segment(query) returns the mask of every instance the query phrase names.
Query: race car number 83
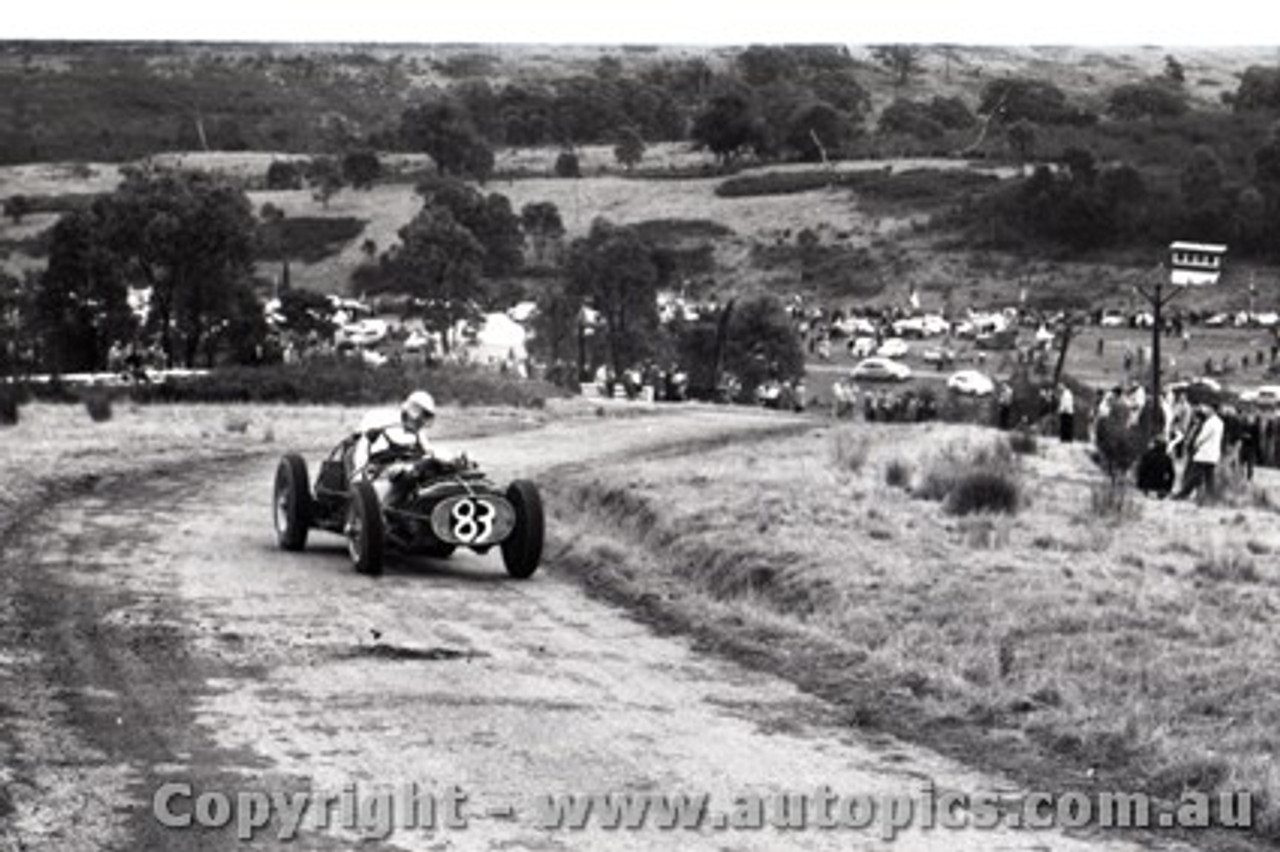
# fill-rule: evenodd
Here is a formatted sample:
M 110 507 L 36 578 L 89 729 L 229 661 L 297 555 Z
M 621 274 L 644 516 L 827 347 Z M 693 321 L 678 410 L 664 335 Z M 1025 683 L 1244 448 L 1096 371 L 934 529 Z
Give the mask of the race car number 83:
M 465 498 L 456 502 L 450 511 L 453 536 L 463 543 L 489 540 L 493 531 L 493 522 L 497 513 L 492 503 L 485 501 Z
M 466 545 L 484 545 L 504 540 L 515 526 L 514 510 L 508 501 L 497 495 L 459 495 L 441 501 L 432 512 L 431 521 L 434 533 L 439 539 L 450 543 Z

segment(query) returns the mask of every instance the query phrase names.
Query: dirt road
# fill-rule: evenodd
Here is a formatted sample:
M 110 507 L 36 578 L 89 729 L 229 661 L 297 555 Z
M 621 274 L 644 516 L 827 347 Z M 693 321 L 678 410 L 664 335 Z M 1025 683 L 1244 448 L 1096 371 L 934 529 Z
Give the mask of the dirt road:
M 497 554 L 393 562 L 378 580 L 354 574 L 338 538 L 316 533 L 305 553 L 276 550 L 268 508 L 275 460 L 261 459 L 149 482 L 111 485 L 54 507 L 11 543 L 0 571 L 0 849 L 62 850 L 387 849 L 885 849 L 879 821 L 866 829 L 645 830 L 545 828 L 539 821 L 542 794 L 707 793 L 714 811 L 734 811 L 734 798 L 751 793 L 917 794 L 930 785 L 938 791 L 1011 791 L 1007 785 L 918 749 L 838 725 L 830 708 L 779 680 L 695 653 L 679 638 L 660 637 L 615 609 L 590 599 L 556 572 L 556 556 L 528 583 L 507 580 Z M 691 412 L 672 416 L 575 422 L 467 444 L 470 454 L 502 479 L 563 464 L 583 464 L 787 424 L 782 417 Z M 190 785 L 165 803 L 165 812 L 189 815 L 202 793 L 385 792 L 416 783 L 419 796 L 440 795 L 436 827 L 377 831 L 375 818 L 346 826 L 339 810 L 326 827 L 305 819 L 294 842 L 282 840 L 287 814 L 259 829 L 251 845 L 235 838 L 236 827 L 168 829 L 156 815 L 156 794 L 168 784 Z M 893 849 L 1129 849 L 1125 839 L 1038 831 L 903 830 Z M 465 797 L 466 827 L 445 827 L 444 803 L 455 786 Z

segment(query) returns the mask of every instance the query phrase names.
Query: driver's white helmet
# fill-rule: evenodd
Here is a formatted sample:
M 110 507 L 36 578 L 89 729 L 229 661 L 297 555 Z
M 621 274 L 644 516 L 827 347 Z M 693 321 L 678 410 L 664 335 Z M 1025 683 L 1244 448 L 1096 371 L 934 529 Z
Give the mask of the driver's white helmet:
M 435 415 L 435 403 L 433 398 L 427 391 L 419 390 L 410 394 L 401 405 L 401 418 L 406 428 L 419 429 L 431 422 Z

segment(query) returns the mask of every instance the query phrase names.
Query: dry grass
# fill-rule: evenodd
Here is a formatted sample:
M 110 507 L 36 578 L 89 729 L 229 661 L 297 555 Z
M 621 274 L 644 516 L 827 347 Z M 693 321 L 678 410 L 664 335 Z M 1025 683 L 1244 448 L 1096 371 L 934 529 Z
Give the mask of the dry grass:
M 831 428 L 769 444 L 770 463 L 754 463 L 760 447 L 739 445 L 686 457 L 628 464 L 553 488 L 582 519 L 561 530 L 569 559 L 580 555 L 589 584 L 609 588 L 662 620 L 685 608 L 688 628 L 777 665 L 778 670 L 825 695 L 904 695 L 917 715 L 980 732 L 1018 731 L 1050 762 L 1094 766 L 1139 787 L 1161 769 L 1175 775 L 1190 762 L 1209 755 L 1225 768 L 1225 783 L 1264 793 L 1265 819 L 1280 819 L 1280 776 L 1273 761 L 1280 710 L 1280 576 L 1266 557 L 1280 546 L 1280 534 L 1268 509 L 1211 507 L 1125 495 L 1097 497 L 1102 479 L 1080 445 L 1048 445 L 1018 461 L 1031 499 L 1017 516 L 982 513 L 958 518 L 885 482 L 887 466 L 907 458 L 922 472 L 958 456 L 953 447 L 990 447 L 991 433 L 980 428 L 931 424 L 907 427 L 866 424 L 858 445 Z M 572 541 L 578 533 L 599 538 L 626 521 L 612 567 L 601 566 Z M 1274 471 L 1262 470 L 1258 489 L 1280 485 Z M 908 737 L 917 733 L 890 719 L 884 724 Z M 750 641 L 761 634 L 771 638 L 753 651 Z M 1098 525 L 1099 516 L 1124 522 Z

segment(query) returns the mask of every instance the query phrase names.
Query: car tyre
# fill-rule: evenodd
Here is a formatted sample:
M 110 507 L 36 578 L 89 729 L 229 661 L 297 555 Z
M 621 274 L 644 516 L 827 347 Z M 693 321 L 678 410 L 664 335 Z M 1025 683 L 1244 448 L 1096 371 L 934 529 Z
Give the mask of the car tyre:
M 286 551 L 301 551 L 305 546 L 313 514 L 312 498 L 306 463 L 300 455 L 291 453 L 282 458 L 277 468 L 273 498 L 273 518 L 279 546 Z
M 543 548 L 545 529 L 545 519 L 540 495 L 534 483 L 524 480 L 515 480 L 508 488 L 506 494 L 514 509 L 516 521 L 513 531 L 501 545 L 504 566 L 511 577 L 518 579 L 526 579 L 533 575 L 539 565 Z
M 351 490 L 345 531 L 348 542 L 349 554 L 358 573 L 374 576 L 381 575 L 383 568 L 385 534 L 380 501 L 372 485 L 367 482 L 356 482 Z

